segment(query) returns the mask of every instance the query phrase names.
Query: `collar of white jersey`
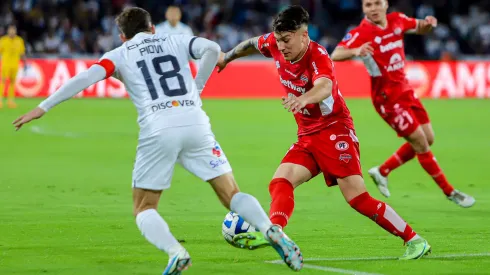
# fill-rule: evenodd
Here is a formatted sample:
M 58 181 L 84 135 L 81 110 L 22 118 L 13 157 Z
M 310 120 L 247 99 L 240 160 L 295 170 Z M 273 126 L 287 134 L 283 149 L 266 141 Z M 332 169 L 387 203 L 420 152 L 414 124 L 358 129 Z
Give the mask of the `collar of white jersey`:
M 305 51 L 301 57 L 295 61 L 290 61 L 291 64 L 294 64 L 302 60 L 302 59 L 308 51 L 310 46 L 311 40 L 312 39 L 309 39 L 306 51 Z
M 153 34 L 145 32 L 140 32 L 136 34 L 131 40 L 135 38 L 147 36 L 149 36 L 153 35 Z

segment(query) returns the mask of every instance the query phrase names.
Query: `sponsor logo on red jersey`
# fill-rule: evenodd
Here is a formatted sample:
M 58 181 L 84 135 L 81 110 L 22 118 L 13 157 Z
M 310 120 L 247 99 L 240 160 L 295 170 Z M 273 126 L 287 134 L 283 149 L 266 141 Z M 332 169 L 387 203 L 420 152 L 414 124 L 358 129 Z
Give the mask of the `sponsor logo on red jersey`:
M 389 42 L 389 43 L 385 45 L 381 45 L 380 48 L 381 53 L 384 53 L 393 50 L 397 48 L 402 48 L 403 46 L 403 40 L 398 40 L 393 42 Z
M 286 87 L 293 90 L 302 93 L 300 94 L 304 94 L 306 91 L 307 90 L 303 87 L 299 87 L 294 84 L 289 80 L 284 80 L 280 75 L 280 82 Z

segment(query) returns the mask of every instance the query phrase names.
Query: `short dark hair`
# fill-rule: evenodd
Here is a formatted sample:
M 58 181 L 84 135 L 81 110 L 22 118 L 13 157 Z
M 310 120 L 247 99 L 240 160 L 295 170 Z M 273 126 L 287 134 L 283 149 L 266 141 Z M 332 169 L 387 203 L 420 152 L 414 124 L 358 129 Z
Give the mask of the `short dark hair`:
M 309 15 L 307 11 L 302 7 L 298 5 L 292 5 L 282 11 L 274 18 L 273 23 L 273 32 L 285 32 L 296 31 L 304 25 L 308 25 L 309 19 Z
M 117 25 L 119 29 L 124 35 L 128 39 L 130 39 L 140 32 L 144 32 L 151 31 L 151 17 L 149 13 L 145 10 L 141 8 L 136 7 L 132 7 L 124 10 L 117 16 L 115 20 Z

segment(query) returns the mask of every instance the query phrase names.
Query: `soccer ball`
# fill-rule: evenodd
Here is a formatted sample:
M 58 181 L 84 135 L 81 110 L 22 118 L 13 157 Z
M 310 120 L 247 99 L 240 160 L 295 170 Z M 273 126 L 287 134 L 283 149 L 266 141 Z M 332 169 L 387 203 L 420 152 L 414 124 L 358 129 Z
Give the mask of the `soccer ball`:
M 241 233 L 251 232 L 255 232 L 256 230 L 253 226 L 248 223 L 241 217 L 238 214 L 231 211 L 226 215 L 222 225 L 222 233 L 224 238 L 227 242 L 231 244 L 234 236 Z

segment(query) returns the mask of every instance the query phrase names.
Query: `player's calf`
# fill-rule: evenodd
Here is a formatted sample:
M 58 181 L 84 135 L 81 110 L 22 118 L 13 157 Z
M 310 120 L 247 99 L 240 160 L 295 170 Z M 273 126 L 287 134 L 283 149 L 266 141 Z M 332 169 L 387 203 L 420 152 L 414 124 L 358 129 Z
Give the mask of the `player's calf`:
M 337 180 L 340 188 L 345 198 L 354 209 L 365 216 L 371 219 L 384 229 L 390 233 L 401 238 L 406 242 L 419 238 L 417 234 L 412 229 L 390 206 L 383 202 L 372 198 L 366 190 L 363 180 L 360 176 L 355 175 L 340 179 Z
M 158 202 L 162 191 L 149 190 L 134 188 L 133 190 L 134 212 L 136 216 L 136 223 L 143 236 L 152 244 L 160 250 L 168 254 L 169 256 L 169 265 L 164 274 L 181 274 L 179 273 L 175 273 L 179 266 L 183 268 L 188 266 L 187 261 L 182 259 L 188 258 L 190 264 L 190 258 L 184 248 L 176 239 L 170 231 L 169 227 L 165 220 L 160 215 L 157 211 Z
M 272 200 L 271 204 L 270 213 L 270 219 L 273 224 L 277 224 L 284 228 L 287 224 L 293 212 L 295 203 L 294 202 L 294 190 L 293 186 L 291 182 L 284 178 L 276 178 L 271 181 L 269 188 L 269 192 Z
M 388 232 L 403 239 L 405 243 L 418 238 L 418 235 L 412 229 L 390 206 L 383 202 L 375 199 L 370 196 L 369 193 L 365 192 L 351 200 L 349 203 L 356 211 L 371 219 Z
M 243 219 L 261 231 L 265 236 L 265 234 L 272 224 L 265 212 L 256 198 L 248 194 L 240 192 L 231 172 L 222 175 L 211 180 L 209 182 L 225 207 L 240 215 Z
M 219 199 L 223 206 L 230 210 L 230 206 L 232 199 L 236 194 L 240 192 L 237 184 L 232 173 L 229 172 L 212 179 L 208 181 L 212 187 Z

